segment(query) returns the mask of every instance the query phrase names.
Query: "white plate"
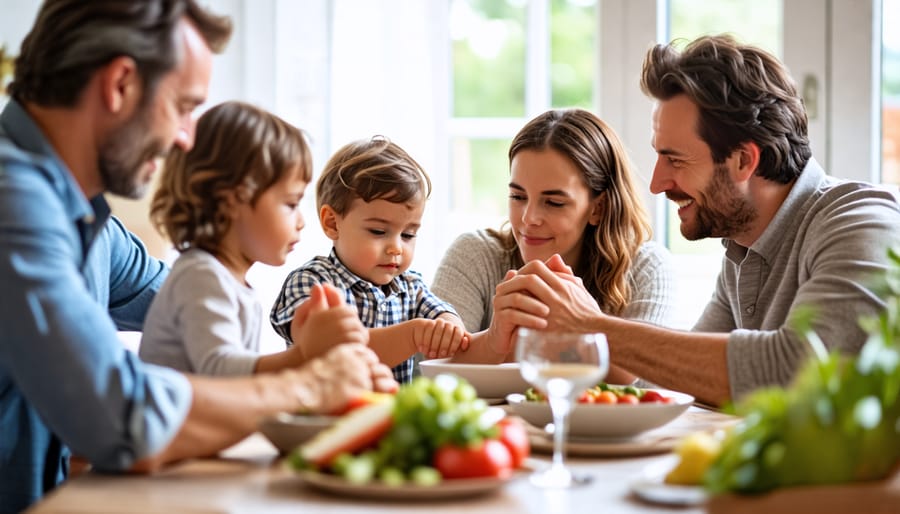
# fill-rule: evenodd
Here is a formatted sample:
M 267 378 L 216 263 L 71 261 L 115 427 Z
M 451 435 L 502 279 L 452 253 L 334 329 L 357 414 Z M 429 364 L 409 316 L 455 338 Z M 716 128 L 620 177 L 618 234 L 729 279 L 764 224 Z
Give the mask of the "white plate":
M 651 455 L 671 452 L 681 436 L 658 434 L 653 430 L 635 437 L 624 439 L 616 439 L 594 438 L 590 439 L 578 438 L 566 440 L 565 451 L 567 456 L 588 457 L 618 457 Z M 532 453 L 552 454 L 553 448 L 552 434 L 536 428 L 528 426 L 528 434 Z
M 274 416 L 264 419 L 258 427 L 261 433 L 277 448 L 283 453 L 289 452 L 315 435 L 320 431 L 334 424 L 338 417 L 332 416 L 308 415 L 293 415 L 286 413 L 280 413 Z
M 709 497 L 702 487 L 696 486 L 672 485 L 664 482 L 664 477 L 678 462 L 678 456 L 673 455 L 667 458 L 647 466 L 641 474 L 630 481 L 629 485 L 632 493 L 643 500 L 648 502 L 673 506 L 686 506 L 704 504 Z
M 459 499 L 489 493 L 495 491 L 521 474 L 517 473 L 510 478 L 499 478 L 485 477 L 466 479 L 446 479 L 433 486 L 423 486 L 411 484 L 405 484 L 397 486 L 388 486 L 378 482 L 363 484 L 353 484 L 338 476 L 312 471 L 299 471 L 298 473 L 304 483 L 313 488 L 347 498 L 405 500 L 410 501 L 421 500 L 434 500 Z
M 678 417 L 690 407 L 694 399 L 691 395 L 662 389 L 654 389 L 662 395 L 676 399 L 674 403 L 602 404 L 575 404 L 569 417 L 569 437 L 574 438 L 599 438 L 623 440 L 664 425 Z M 536 427 L 542 428 L 553 421 L 549 403 L 525 401 L 524 395 L 518 394 L 507 395 L 507 401 L 512 412 Z
M 488 364 L 465 364 L 453 363 L 446 359 L 433 359 L 423 361 L 419 363 L 422 374 L 427 377 L 432 378 L 441 373 L 455 375 L 464 379 L 474 387 L 479 397 L 484 398 L 503 398 L 512 393 L 525 391 L 530 385 L 522 378 L 518 363 Z

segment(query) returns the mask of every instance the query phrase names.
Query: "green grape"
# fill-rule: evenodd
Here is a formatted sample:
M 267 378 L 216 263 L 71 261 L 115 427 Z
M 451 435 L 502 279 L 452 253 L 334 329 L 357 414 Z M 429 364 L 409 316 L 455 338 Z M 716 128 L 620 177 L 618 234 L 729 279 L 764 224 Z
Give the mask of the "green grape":
M 406 478 L 401 470 L 395 467 L 388 466 L 382 468 L 378 473 L 378 478 L 386 485 L 394 487 L 403 485 L 406 480 Z
M 371 482 L 375 475 L 377 467 L 377 462 L 373 453 L 367 452 L 352 458 L 347 462 L 346 466 L 340 474 L 349 482 L 356 484 L 365 484 Z
M 354 459 L 353 455 L 346 453 L 342 453 L 337 455 L 331 465 L 332 470 L 337 474 L 342 475 L 346 473 L 347 469 L 350 465 Z
M 454 398 L 458 403 L 463 404 L 477 400 L 477 393 L 474 387 L 470 384 L 468 382 L 460 381 L 454 391 Z
M 290 453 L 286 459 L 286 463 L 289 468 L 296 470 L 306 470 L 313 469 L 316 467 L 311 463 L 305 460 L 299 451 L 295 449 L 295 450 Z
M 409 479 L 415 484 L 421 486 L 433 486 L 438 484 L 441 482 L 442 478 L 439 472 L 434 468 L 430 466 L 417 466 L 411 470 Z

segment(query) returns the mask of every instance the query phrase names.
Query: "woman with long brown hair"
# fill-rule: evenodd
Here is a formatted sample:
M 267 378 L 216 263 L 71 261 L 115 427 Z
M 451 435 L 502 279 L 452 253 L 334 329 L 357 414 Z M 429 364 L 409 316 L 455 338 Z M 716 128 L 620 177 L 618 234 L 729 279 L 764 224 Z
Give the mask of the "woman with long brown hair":
M 605 313 L 661 325 L 667 324 L 673 304 L 671 263 L 667 249 L 651 241 L 651 228 L 624 148 L 615 132 L 594 114 L 582 109 L 555 109 L 541 114 L 525 125 L 515 137 L 510 145 L 509 222 L 501 231 L 488 229 L 461 235 L 450 247 L 437 270 L 432 291 L 456 308 L 470 332 L 487 331 L 476 336 L 471 350 L 457 355 L 459 359 L 471 361 L 497 360 L 496 352 L 480 352 L 475 343 L 504 347 L 496 337 L 509 337 L 509 331 L 495 326 L 492 303 L 496 287 L 514 270 L 533 260 L 546 261 L 557 254 L 582 282 L 592 297 L 581 301 L 594 301 Z

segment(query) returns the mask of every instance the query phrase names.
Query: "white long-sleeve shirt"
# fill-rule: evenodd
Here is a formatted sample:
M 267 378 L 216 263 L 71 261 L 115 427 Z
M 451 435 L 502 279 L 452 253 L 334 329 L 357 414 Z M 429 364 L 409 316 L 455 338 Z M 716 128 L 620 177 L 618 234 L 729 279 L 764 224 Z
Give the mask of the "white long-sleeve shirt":
M 240 282 L 214 256 L 203 250 L 191 249 L 179 256 L 163 286 L 154 299 L 146 318 L 139 354 L 143 361 L 170 367 L 181 371 L 208 375 L 231 376 L 253 374 L 259 355 L 259 340 L 263 311 L 253 289 Z

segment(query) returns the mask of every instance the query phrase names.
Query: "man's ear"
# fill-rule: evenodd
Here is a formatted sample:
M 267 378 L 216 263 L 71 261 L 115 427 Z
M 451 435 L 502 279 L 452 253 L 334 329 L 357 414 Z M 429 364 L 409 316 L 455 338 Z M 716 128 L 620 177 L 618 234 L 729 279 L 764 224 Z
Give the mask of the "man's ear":
M 142 85 L 135 61 L 131 57 L 123 56 L 114 59 L 101 69 L 100 81 L 102 102 L 109 112 L 119 116 L 123 115 L 129 117 L 140 104 L 142 96 Z
M 330 205 L 326 204 L 320 208 L 319 215 L 320 224 L 326 236 L 333 241 L 337 240 L 339 236 L 338 223 L 338 218 L 339 216 L 333 208 Z
M 739 163 L 737 171 L 738 175 L 737 179 L 744 182 L 754 175 L 759 165 L 761 152 L 759 146 L 754 142 L 748 141 L 743 143 L 737 148 Z

